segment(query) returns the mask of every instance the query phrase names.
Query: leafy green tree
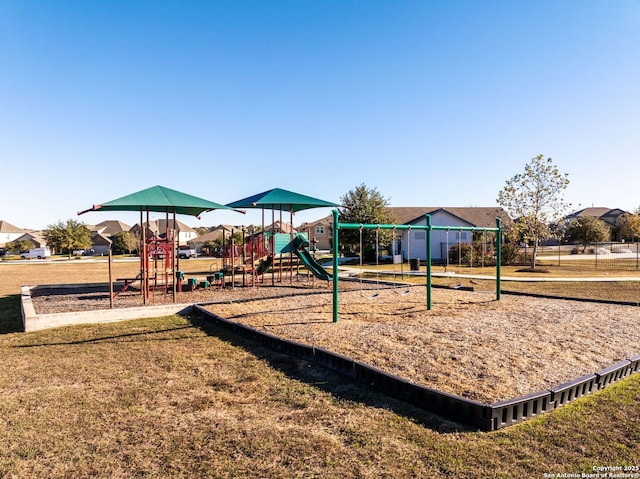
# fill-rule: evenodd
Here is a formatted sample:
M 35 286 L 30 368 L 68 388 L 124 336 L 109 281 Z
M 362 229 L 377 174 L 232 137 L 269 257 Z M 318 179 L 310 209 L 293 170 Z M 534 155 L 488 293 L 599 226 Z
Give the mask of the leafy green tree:
M 60 221 L 52 225 L 48 225 L 42 234 L 48 245 L 56 251 L 61 252 L 66 252 L 71 257 L 72 250 L 79 249 L 85 249 L 90 248 L 92 244 L 91 239 L 91 233 L 85 224 L 72 219 L 64 223 Z
M 508 265 L 513 264 L 517 264 L 522 261 L 523 255 L 519 243 L 520 235 L 515 224 L 511 223 L 503 227 L 503 243 L 501 248 L 502 264 Z
M 499 192 L 497 201 L 515 220 L 516 226 L 522 238 L 533 245 L 530 268 L 535 271 L 537 256 L 537 250 L 541 240 L 547 238 L 550 234 L 549 224 L 555 222 L 570 205 L 563 200 L 562 194 L 569 184 L 568 173 L 561 174 L 551 158 L 544 159 L 543 155 L 538 155 L 530 160 L 525 166 L 524 173 L 518 174 L 507 181 L 503 189 Z
M 203 253 L 207 256 L 213 256 L 217 250 L 219 250 L 221 245 L 221 241 L 218 239 L 214 240 L 205 241 L 203 245 L 202 244 L 202 249 Z
M 640 214 L 637 209 L 635 213 L 627 213 L 623 215 L 620 219 L 620 229 L 621 237 L 625 239 L 625 240 L 634 241 L 640 238 Z
M 138 249 L 138 238 L 132 233 L 128 231 L 122 231 L 115 234 L 112 238 L 112 248 L 115 253 L 130 253 Z
M 381 193 L 375 188 L 368 188 L 365 184 L 361 184 L 340 198 L 344 208 L 340 208 L 340 221 L 345 223 L 368 224 L 388 224 L 396 222 L 393 216 L 388 210 L 389 200 L 383 197 Z M 392 234 L 389 230 L 362 229 L 362 245 L 367 259 L 375 258 L 376 232 L 378 235 L 378 242 L 380 246 L 387 245 L 391 242 Z M 340 249 L 347 248 L 360 251 L 360 230 L 345 230 L 340 232 Z
M 27 252 L 31 249 L 35 248 L 36 246 L 34 242 L 30 240 L 22 239 L 24 240 L 16 240 L 7 244 L 8 251 L 20 253 Z
M 581 217 L 571 223 L 567 229 L 566 235 L 569 241 L 578 243 L 583 245 L 583 253 L 585 252 L 588 245 L 599 242 L 608 241 L 610 237 L 610 228 L 602 221 L 597 218 L 585 216 L 586 217 Z

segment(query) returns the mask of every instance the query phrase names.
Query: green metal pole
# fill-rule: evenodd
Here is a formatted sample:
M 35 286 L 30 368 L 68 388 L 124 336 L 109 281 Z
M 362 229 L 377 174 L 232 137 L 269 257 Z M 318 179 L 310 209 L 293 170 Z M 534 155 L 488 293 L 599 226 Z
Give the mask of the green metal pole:
M 501 267 L 502 255 L 501 251 L 502 235 L 501 220 L 498 216 L 496 219 L 496 226 L 498 230 L 496 234 L 497 234 L 496 243 L 496 255 L 497 259 L 496 272 L 496 300 L 501 300 Z
M 431 266 L 432 260 L 432 254 L 431 252 L 432 248 L 431 244 L 432 240 L 432 233 L 431 216 L 428 214 L 425 215 L 427 229 L 426 234 L 426 256 L 425 254 L 426 269 L 427 309 L 431 311 L 432 305 L 432 270 Z
M 334 209 L 332 212 L 333 218 L 333 291 L 333 322 L 338 323 L 338 237 L 339 233 L 338 210 Z

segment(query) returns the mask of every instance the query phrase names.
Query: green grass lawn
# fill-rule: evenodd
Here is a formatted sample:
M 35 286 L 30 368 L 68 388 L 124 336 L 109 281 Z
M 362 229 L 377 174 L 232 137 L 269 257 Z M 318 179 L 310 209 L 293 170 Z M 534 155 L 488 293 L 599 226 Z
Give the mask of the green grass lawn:
M 0 374 L 0 477 L 36 478 L 133 477 L 307 478 L 514 477 L 537 478 L 545 474 L 592 473 L 594 466 L 640 465 L 640 377 L 634 376 L 544 416 L 494 432 L 477 432 L 374 392 L 315 365 L 269 351 L 193 318 L 177 316 L 98 325 L 74 326 L 30 333 L 19 333 L 19 298 L 14 288 L 25 278 L 99 278 L 103 271 L 85 270 L 10 270 L 0 267 L 0 352 L 4 366 Z

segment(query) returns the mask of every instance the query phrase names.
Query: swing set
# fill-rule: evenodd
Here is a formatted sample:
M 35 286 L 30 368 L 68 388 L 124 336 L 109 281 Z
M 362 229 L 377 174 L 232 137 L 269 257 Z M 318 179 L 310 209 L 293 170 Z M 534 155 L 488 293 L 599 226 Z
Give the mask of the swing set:
M 375 258 L 375 266 L 376 264 L 375 275 L 376 279 L 375 281 L 377 288 L 380 284 L 380 258 L 379 251 L 380 253 L 379 241 L 380 225 L 376 225 L 375 232 L 375 249 L 376 253 Z M 358 274 L 361 290 L 362 288 L 364 268 L 363 270 L 363 254 L 364 250 L 363 233 L 364 226 L 362 223 L 359 228 L 359 265 L 362 270 Z M 396 229 L 394 224 L 392 235 L 392 243 L 394 246 L 392 257 L 393 269 L 392 273 L 395 280 L 396 275 L 395 266 L 399 262 L 401 270 L 400 274 L 403 278 L 402 261 L 397 261 L 396 258 L 401 258 L 400 256 L 395 254 L 395 241 Z M 370 296 L 370 299 L 374 299 L 380 295 L 376 292 Z M 405 295 L 410 293 L 410 290 L 404 290 L 400 295 Z M 396 285 L 394 280 L 394 290 Z M 409 252 L 410 250 L 410 242 L 409 244 Z
M 426 297 L 427 310 L 432 310 L 432 231 L 449 231 L 451 226 L 436 226 L 431 224 L 431 215 L 425 213 L 425 225 L 369 224 L 340 223 L 338 217 L 339 213 L 337 209 L 333 209 L 333 216 L 333 295 L 333 322 L 338 322 L 338 258 L 339 230 L 359 230 L 362 239 L 362 231 L 366 229 L 374 229 L 378 232 L 382 230 L 393 230 L 394 234 L 398 230 L 425 230 Z M 496 228 L 472 227 L 455 227 L 457 231 L 484 232 L 496 232 L 496 300 L 500 300 L 501 294 L 501 240 L 502 234 L 501 219 L 496 217 Z M 361 247 L 360 261 L 362 265 L 362 249 Z M 376 251 L 376 259 L 380 252 Z

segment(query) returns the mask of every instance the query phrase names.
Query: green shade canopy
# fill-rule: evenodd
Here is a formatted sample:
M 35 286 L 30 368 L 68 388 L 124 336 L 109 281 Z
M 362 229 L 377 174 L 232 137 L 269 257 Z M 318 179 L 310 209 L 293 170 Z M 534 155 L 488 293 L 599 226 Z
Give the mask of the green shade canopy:
M 172 213 L 188 215 L 198 217 L 201 213 L 217 209 L 233 210 L 233 208 L 161 186 L 156 186 L 94 206 L 77 214 L 81 214 L 92 211 L 146 211 Z
M 278 188 L 276 188 L 254 195 L 250 197 L 227 204 L 227 207 L 234 208 L 259 208 L 295 212 L 312 208 L 327 207 L 339 207 L 340 205 L 334 203 Z

